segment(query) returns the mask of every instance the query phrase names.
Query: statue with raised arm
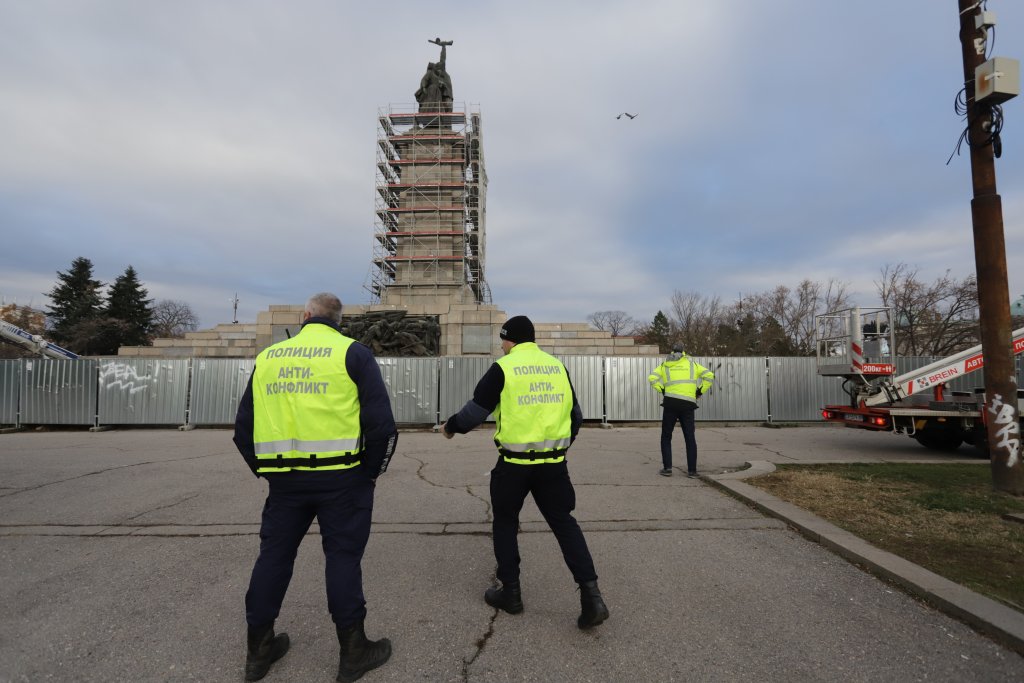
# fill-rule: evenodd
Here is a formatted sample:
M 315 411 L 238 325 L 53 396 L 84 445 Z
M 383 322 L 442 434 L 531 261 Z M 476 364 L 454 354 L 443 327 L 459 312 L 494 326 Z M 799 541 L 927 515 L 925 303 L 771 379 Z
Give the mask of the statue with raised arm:
M 453 95 L 451 79 L 446 70 L 446 47 L 452 45 L 454 41 L 443 41 L 439 38 L 428 41 L 441 47 L 440 61 L 428 63 L 427 69 L 415 94 L 419 112 L 452 112 Z

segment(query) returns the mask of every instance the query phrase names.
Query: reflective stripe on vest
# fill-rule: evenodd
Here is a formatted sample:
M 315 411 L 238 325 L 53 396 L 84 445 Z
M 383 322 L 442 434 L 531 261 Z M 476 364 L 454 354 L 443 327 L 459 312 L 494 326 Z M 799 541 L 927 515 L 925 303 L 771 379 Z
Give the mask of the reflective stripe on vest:
M 508 354 L 497 361 L 503 372 L 504 382 L 499 405 L 495 412 L 497 426 L 495 441 L 505 461 L 516 464 L 558 463 L 564 460 L 564 451 L 570 446 L 571 436 L 572 389 L 564 366 L 559 360 L 543 351 L 532 342 L 515 345 Z
M 672 368 L 666 365 L 666 378 L 665 387 L 684 384 L 697 384 L 701 381 L 694 378 L 694 363 L 690 361 L 687 368 L 687 376 L 685 379 L 681 377 L 677 379 L 673 378 Z M 682 368 L 676 367 L 677 372 Z
M 566 449 L 570 446 L 571 440 L 569 436 L 561 439 L 550 439 L 538 442 L 518 443 L 513 443 L 503 442 L 502 446 L 507 450 L 520 453 L 536 451 L 549 451 L 559 449 Z
M 345 364 L 348 349 L 354 341 L 326 325 L 313 323 L 305 325 L 295 337 L 267 348 L 257 357 L 253 383 L 254 419 L 254 441 L 258 473 L 276 472 L 350 469 L 360 464 L 359 456 L 362 446 L 358 389 L 348 374 Z
M 514 457 L 506 454 L 502 454 L 502 457 L 505 462 L 521 465 L 550 464 L 556 464 L 564 461 L 565 457 L 564 453 L 554 457 L 532 458 L 526 458 Z
M 256 452 L 257 456 L 265 454 L 275 454 L 288 451 L 312 452 L 337 451 L 348 453 L 358 450 L 358 439 L 314 440 L 286 439 L 285 440 L 262 442 L 256 444 Z
M 666 396 L 683 399 L 692 402 L 696 402 L 696 392 L 699 387 L 713 379 L 714 374 L 688 357 L 684 357 L 675 361 L 666 362 L 659 366 L 659 370 L 663 370 L 664 378 L 663 390 Z

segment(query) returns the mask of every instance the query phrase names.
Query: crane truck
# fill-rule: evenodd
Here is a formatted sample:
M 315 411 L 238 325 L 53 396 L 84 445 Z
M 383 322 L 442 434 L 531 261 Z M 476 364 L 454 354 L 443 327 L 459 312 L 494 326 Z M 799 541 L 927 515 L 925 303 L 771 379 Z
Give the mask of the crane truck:
M 0 318 L 0 338 L 48 358 L 75 360 L 79 359 L 78 355 L 53 343 L 46 340 L 40 335 L 33 334 Z
M 823 420 L 853 428 L 907 434 L 929 449 L 954 450 L 964 443 L 972 444 L 980 455 L 988 456 L 984 406 L 984 390 L 950 391 L 947 385 L 951 381 L 984 368 L 984 359 L 980 344 L 917 369 L 895 376 L 894 337 L 888 308 L 863 309 L 856 307 L 816 316 L 817 362 L 819 375 L 843 377 L 843 389 L 850 399 L 847 405 L 825 405 L 821 413 Z M 1012 332 L 1013 354 L 1024 354 L 1024 327 Z M 1024 413 L 1024 391 L 1017 391 L 1018 415 Z

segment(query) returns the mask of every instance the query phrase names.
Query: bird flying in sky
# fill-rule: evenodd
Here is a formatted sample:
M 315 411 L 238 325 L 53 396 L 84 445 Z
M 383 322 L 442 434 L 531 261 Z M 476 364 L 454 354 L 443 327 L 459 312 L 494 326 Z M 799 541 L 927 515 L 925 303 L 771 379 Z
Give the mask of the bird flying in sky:
M 633 114 L 626 112 L 624 112 L 615 117 L 617 118 L 615 119 L 621 119 L 623 115 L 627 116 L 630 119 L 634 119 L 637 115 L 638 114 Z

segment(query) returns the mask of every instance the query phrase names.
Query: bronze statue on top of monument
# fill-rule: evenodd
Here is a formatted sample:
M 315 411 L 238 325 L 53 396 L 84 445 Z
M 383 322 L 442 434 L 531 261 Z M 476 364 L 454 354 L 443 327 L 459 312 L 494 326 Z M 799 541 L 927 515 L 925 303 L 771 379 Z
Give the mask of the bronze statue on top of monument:
M 419 113 L 432 112 L 452 112 L 453 94 L 451 79 L 446 70 L 446 47 L 452 45 L 454 41 L 442 41 L 439 37 L 427 42 L 441 46 L 440 61 L 428 63 L 427 69 L 421 80 L 420 86 L 415 94 Z M 439 121 L 435 120 L 434 125 L 438 125 Z

